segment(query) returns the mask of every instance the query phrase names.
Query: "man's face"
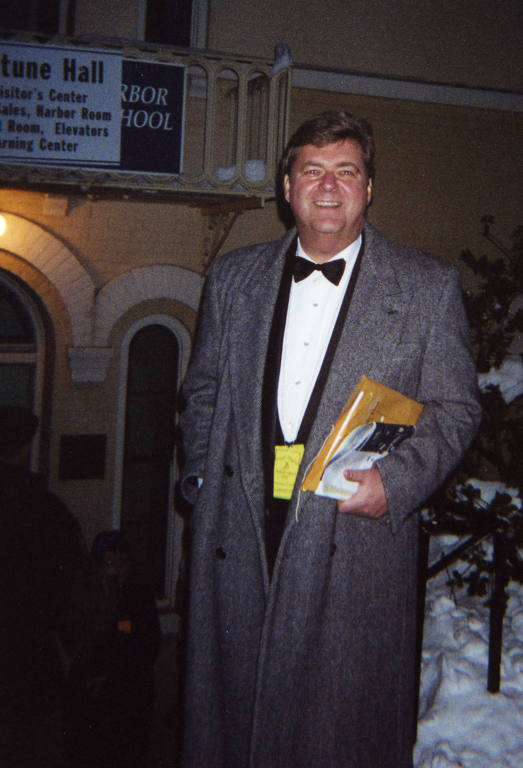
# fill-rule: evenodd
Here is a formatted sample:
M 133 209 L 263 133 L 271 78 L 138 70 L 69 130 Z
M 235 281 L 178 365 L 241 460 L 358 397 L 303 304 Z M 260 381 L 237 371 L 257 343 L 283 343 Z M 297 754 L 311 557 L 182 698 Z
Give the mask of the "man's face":
M 347 140 L 320 147 L 311 144 L 300 147 L 290 173 L 284 176 L 284 195 L 294 214 L 302 246 L 309 256 L 319 262 L 325 261 L 341 251 L 356 239 L 363 229 L 366 209 L 372 198 L 372 181 L 368 179 L 360 145 L 355 140 Z

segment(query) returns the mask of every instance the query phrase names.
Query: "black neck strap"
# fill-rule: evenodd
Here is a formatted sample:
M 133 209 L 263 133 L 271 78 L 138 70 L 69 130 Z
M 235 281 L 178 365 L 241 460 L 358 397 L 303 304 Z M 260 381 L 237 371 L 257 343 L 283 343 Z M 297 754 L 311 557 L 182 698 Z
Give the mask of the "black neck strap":
M 364 248 L 364 235 L 362 232 L 362 240 L 358 255 L 354 264 L 351 276 L 345 292 L 324 358 L 314 386 L 297 435 L 296 442 L 305 444 L 308 439 L 311 427 L 317 412 L 332 362 L 346 319 L 351 300 L 353 295 L 359 272 Z M 279 427 L 279 417 L 277 421 Z
M 279 420 L 277 416 L 277 393 L 287 309 L 293 276 L 293 267 L 296 255 L 297 241 L 297 235 L 291 242 L 285 256 L 285 262 L 275 307 L 269 336 L 266 361 L 265 365 L 262 402 L 262 426 L 264 470 L 267 491 L 272 497 L 272 485 L 274 458 L 274 448 L 277 438 L 277 426 L 279 430 Z

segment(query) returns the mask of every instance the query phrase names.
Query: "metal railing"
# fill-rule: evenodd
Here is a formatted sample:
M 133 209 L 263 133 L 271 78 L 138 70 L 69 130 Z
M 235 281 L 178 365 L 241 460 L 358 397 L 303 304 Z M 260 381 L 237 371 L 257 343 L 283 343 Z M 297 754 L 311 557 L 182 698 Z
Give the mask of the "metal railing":
M 188 202 L 223 197 L 252 197 L 265 198 L 274 196 L 277 162 L 284 148 L 288 132 L 291 90 L 291 57 L 286 45 L 276 45 L 275 60 L 253 59 L 200 50 L 156 46 L 151 44 L 92 37 L 70 38 L 55 36 L 42 40 L 42 36 L 20 33 L 7 34 L 4 30 L 0 35 L 4 41 L 73 46 L 120 53 L 124 60 L 155 62 L 183 67 L 185 72 L 185 91 L 181 171 L 177 174 L 79 168 L 69 169 L 38 164 L 21 166 L 4 160 L 0 162 L 0 184 L 22 188 L 44 187 L 67 194 L 73 189 L 84 194 L 103 195 L 111 192 L 130 197 L 138 193 L 153 196 L 178 195 Z

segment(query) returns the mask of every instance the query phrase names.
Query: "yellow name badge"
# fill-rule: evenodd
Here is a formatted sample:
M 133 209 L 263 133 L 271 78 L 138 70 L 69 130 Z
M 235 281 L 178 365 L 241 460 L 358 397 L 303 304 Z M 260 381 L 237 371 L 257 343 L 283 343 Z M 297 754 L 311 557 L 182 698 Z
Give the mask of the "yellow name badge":
M 275 445 L 274 481 L 273 494 L 274 498 L 290 500 L 294 487 L 298 471 L 304 452 L 304 444 L 294 444 L 290 445 Z

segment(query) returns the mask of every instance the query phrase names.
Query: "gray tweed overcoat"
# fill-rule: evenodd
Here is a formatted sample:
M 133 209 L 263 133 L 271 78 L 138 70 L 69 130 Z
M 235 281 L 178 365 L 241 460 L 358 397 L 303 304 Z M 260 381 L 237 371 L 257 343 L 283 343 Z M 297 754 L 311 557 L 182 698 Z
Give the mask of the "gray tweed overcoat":
M 355 291 L 305 451 L 273 574 L 269 582 L 264 550 L 264 490 L 261 433 L 261 399 L 268 338 L 286 250 L 294 231 L 278 242 L 249 247 L 216 259 L 207 282 L 193 356 L 183 388 L 187 406 L 181 420 L 186 458 L 181 487 L 193 503 L 184 752 L 184 768 L 410 768 L 414 715 L 415 623 L 418 522 L 414 512 L 456 465 L 478 426 L 480 415 L 457 269 L 436 258 L 391 244 L 367 223 L 365 250 Z M 378 463 L 389 505 L 389 516 L 376 520 L 337 513 L 336 502 L 297 490 L 303 472 L 322 444 L 354 386 L 363 374 L 426 404 L 415 436 Z M 186 480 L 193 476 L 204 478 L 199 492 Z

